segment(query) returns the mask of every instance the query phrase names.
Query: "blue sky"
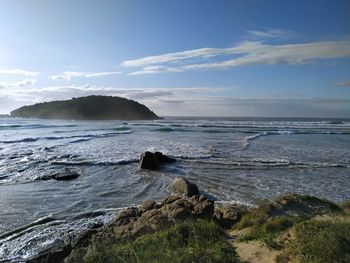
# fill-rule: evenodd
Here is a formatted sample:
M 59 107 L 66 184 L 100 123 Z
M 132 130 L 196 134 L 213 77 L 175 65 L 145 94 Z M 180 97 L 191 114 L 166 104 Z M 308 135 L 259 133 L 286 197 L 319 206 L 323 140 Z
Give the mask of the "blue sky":
M 154 0 L 102 1 L 0 0 L 0 113 L 6 113 L 22 105 L 94 94 L 122 96 L 143 102 L 161 116 L 263 116 L 312 117 L 350 117 L 350 30 L 350 1 L 262 1 L 245 0 L 239 1 L 190 1 L 186 0 L 170 1 Z

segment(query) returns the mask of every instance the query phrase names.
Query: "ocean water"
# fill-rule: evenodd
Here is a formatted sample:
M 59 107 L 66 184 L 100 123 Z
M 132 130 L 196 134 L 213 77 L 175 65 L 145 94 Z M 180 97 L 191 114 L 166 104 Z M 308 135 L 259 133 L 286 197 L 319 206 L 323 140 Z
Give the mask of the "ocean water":
M 251 205 L 262 199 L 270 199 L 282 194 L 293 192 L 313 195 L 339 202 L 350 198 L 350 119 L 296 119 L 210 118 L 167 118 L 156 121 L 74 121 L 5 119 L 0 120 L 0 260 L 22 262 L 45 249 L 84 229 L 103 225 L 112 219 L 119 209 L 140 203 L 147 198 L 158 200 L 170 192 L 169 187 L 176 176 L 184 176 L 198 185 L 203 194 L 208 194 L 220 202 L 233 202 Z M 139 155 L 146 150 L 157 151 L 176 157 L 179 161 L 158 171 L 139 170 Z M 40 180 L 39 179 L 62 169 L 71 169 L 79 172 L 82 176 L 71 181 Z

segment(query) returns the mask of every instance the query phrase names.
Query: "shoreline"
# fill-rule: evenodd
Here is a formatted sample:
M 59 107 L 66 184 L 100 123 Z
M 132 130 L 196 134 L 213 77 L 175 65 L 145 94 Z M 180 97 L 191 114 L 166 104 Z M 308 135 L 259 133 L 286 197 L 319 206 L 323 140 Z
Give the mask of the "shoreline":
M 109 253 L 109 246 L 111 251 L 122 244 L 133 244 L 139 240 L 150 238 L 154 235 L 160 235 L 177 227 L 188 224 L 193 227 L 204 222 L 210 222 L 224 231 L 226 237 L 237 258 L 255 260 L 250 262 L 267 262 L 266 257 L 285 255 L 283 245 L 274 240 L 280 233 L 285 232 L 300 224 L 311 221 L 319 217 L 323 218 L 339 216 L 350 222 L 350 205 L 342 207 L 329 201 L 310 196 L 291 194 L 279 197 L 272 201 L 266 201 L 255 207 L 250 207 L 233 204 L 225 204 L 211 200 L 205 196 L 188 192 L 187 183 L 192 184 L 185 179 L 184 184 L 176 190 L 172 186 L 173 194 L 164 197 L 163 201 L 159 203 L 152 200 L 146 200 L 139 206 L 125 208 L 115 215 L 114 219 L 106 225 L 88 229 L 70 237 L 64 244 L 57 245 L 26 261 L 31 263 L 48 262 L 66 263 L 81 262 L 90 262 L 89 258 L 103 257 L 95 251 L 95 247 L 101 245 L 107 249 L 104 253 Z M 259 233 L 266 230 L 266 224 L 283 218 L 282 222 L 277 222 L 278 231 L 272 230 L 273 238 L 266 233 Z M 262 221 L 257 226 L 255 220 Z M 261 254 L 264 256 L 256 256 Z

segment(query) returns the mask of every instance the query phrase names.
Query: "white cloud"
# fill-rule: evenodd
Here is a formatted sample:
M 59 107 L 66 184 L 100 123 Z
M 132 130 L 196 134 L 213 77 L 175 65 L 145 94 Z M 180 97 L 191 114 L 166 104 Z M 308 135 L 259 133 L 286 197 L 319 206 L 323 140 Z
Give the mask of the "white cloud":
M 0 88 L 5 89 L 11 88 L 15 88 L 32 87 L 36 82 L 36 80 L 34 79 L 26 79 L 21 81 L 15 82 L 0 82 Z
M 350 57 L 350 41 L 327 41 L 298 44 L 293 44 L 275 45 L 267 44 L 257 41 L 250 41 L 242 42 L 233 47 L 225 48 L 205 48 L 165 54 L 124 61 L 122 65 L 128 67 L 146 67 L 137 73 L 140 74 L 145 71 L 152 65 L 157 64 L 157 68 L 161 69 L 161 67 L 166 68 L 168 63 L 176 64 L 176 67 L 172 66 L 170 72 L 175 72 L 193 70 L 226 69 L 236 67 L 252 65 L 259 65 L 263 64 L 267 65 L 278 64 L 298 64 L 309 63 L 324 59 L 333 59 Z M 151 73 L 157 73 L 157 70 L 150 69 Z
M 38 76 L 39 74 L 39 72 L 28 71 L 20 69 L 0 69 L 0 74 L 7 75 L 21 75 L 35 77 L 33 76 Z
M 70 71 L 66 71 L 61 74 L 57 75 L 54 75 L 50 77 L 52 80 L 63 81 L 69 81 L 73 78 L 81 77 L 82 78 L 88 78 L 101 77 L 114 75 L 118 74 L 122 74 L 121 73 L 120 71 L 108 72 L 82 72 Z
M 171 73 L 178 72 L 182 72 L 183 70 L 178 68 L 162 66 L 147 66 L 149 67 L 144 67 L 142 70 L 133 72 L 127 75 L 135 75 L 148 74 L 165 73 L 169 72 Z
M 346 80 L 342 81 L 335 83 L 335 86 L 340 87 L 345 87 L 350 88 L 350 80 Z
M 271 29 L 263 31 L 257 30 L 253 30 L 247 31 L 248 37 L 252 39 L 286 39 L 294 37 L 296 34 L 290 31 L 279 29 Z

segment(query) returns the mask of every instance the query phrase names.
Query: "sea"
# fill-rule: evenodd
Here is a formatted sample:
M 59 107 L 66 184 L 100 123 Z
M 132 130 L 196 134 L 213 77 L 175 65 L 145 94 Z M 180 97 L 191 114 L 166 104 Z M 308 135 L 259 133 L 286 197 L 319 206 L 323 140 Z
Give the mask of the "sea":
M 24 262 L 50 247 L 58 245 L 77 233 L 90 228 L 100 227 L 110 222 L 121 209 L 142 203 L 146 198 L 161 201 L 164 196 L 170 193 L 170 186 L 176 177 L 185 177 L 197 185 L 203 195 L 207 195 L 219 202 L 235 203 L 253 206 L 260 200 L 273 198 L 288 193 L 299 193 L 325 198 L 339 203 L 350 198 L 350 119 L 249 118 L 190 118 L 170 117 L 154 121 L 76 121 L 0 118 L 0 262 Z M 158 171 L 140 170 L 139 157 L 145 151 L 159 151 L 179 159 L 176 163 L 167 165 Z M 80 177 L 69 181 L 41 180 L 51 174 L 66 170 L 79 172 Z

